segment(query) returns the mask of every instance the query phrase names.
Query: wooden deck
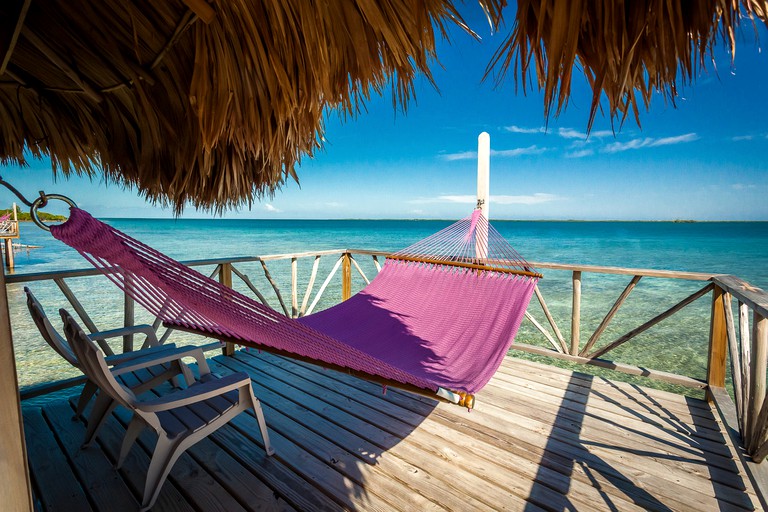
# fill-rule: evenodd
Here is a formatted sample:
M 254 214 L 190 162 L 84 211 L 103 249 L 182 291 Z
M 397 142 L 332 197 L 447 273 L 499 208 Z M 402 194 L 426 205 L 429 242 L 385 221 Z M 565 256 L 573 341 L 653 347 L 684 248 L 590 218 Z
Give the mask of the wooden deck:
M 266 458 L 254 417 L 244 414 L 189 450 L 174 466 L 154 511 L 323 510 L 645 510 L 752 510 L 760 505 L 711 407 L 702 401 L 509 358 L 479 397 L 473 412 L 389 389 L 383 396 L 381 387 L 330 371 L 265 354 L 238 352 L 233 358 L 217 357 L 211 362 L 213 372 L 247 371 L 253 376 L 255 393 L 261 400 L 277 455 Z M 64 401 L 23 411 L 35 497 L 44 510 L 78 511 L 83 510 L 136 511 L 153 440 L 150 434 L 140 439 L 121 471 L 112 469 L 128 417 L 120 408 L 103 429 L 96 446 L 80 450 L 85 424 L 73 420 L 72 403 Z

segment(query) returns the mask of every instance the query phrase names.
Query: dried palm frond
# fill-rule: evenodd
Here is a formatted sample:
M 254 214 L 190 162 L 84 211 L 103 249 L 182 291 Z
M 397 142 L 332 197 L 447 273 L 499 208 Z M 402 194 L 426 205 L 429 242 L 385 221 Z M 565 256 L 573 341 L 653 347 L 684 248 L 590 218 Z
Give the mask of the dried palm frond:
M 450 0 L 245 0 L 193 0 L 72 2 L 68 0 L 16 0 L 0 5 L 0 73 L 0 162 L 25 163 L 27 151 L 35 156 L 50 155 L 55 172 L 105 176 L 107 180 L 138 188 L 147 199 L 173 205 L 178 213 L 186 204 L 222 210 L 269 194 L 295 174 L 302 156 L 312 155 L 322 141 L 324 112 L 332 108 L 353 115 L 360 111 L 362 102 L 392 85 L 394 104 L 405 107 L 414 93 L 414 78 L 421 73 L 431 80 L 430 66 L 435 59 L 436 39 L 447 35 L 447 23 L 465 24 Z M 504 0 L 481 0 L 494 24 L 498 24 Z
M 524 92 L 530 87 L 534 70 L 538 87 L 543 90 L 545 116 L 558 115 L 567 104 L 571 93 L 571 80 L 575 67 L 581 67 L 593 91 L 588 126 L 590 130 L 603 95 L 608 103 L 608 112 L 612 119 L 619 118 L 623 122 L 631 110 L 639 125 L 639 99 L 647 110 L 655 91 L 674 104 L 678 84 L 686 85 L 696 78 L 717 40 L 725 41 L 735 52 L 735 32 L 741 17 L 755 15 L 765 21 L 768 4 L 765 0 L 717 0 L 711 1 L 651 0 L 518 0 L 515 26 L 510 35 L 498 49 L 487 69 L 486 76 L 497 71 L 497 83 L 502 83 L 510 68 L 514 68 L 516 82 L 522 85 Z

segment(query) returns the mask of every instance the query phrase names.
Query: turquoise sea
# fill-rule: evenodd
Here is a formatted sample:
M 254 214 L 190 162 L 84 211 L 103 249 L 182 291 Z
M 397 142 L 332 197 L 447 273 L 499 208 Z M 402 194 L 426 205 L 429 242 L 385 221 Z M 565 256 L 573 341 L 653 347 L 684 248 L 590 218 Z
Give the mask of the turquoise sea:
M 528 261 L 691 271 L 734 274 L 765 290 L 768 285 L 768 223 L 754 222 L 691 223 L 681 222 L 604 222 L 494 221 L 494 225 Z M 239 256 L 254 256 L 334 249 L 398 250 L 449 225 L 450 221 L 418 220 L 194 220 L 106 219 L 109 224 L 179 260 L 192 260 Z M 710 300 L 705 297 L 612 353 L 611 359 L 701 378 L 705 374 Z M 14 341 L 21 387 L 76 375 L 39 337 L 26 309 L 22 284 L 10 284 L 9 292 Z M 664 279 L 644 278 L 603 336 L 607 344 L 702 287 L 702 283 Z M 15 275 L 89 267 L 78 254 L 32 224 L 22 222 L 20 243 L 42 247 L 17 252 Z M 116 290 L 106 279 L 100 278 L 74 278 L 67 281 L 99 329 L 122 326 L 123 302 Z M 582 341 L 587 339 L 632 277 L 585 273 L 582 282 Z M 571 276 L 568 271 L 547 271 L 539 286 L 566 340 L 570 332 Z M 38 281 L 28 284 L 57 323 L 59 307 L 71 307 L 54 283 Z M 259 263 L 250 263 L 238 266 L 267 297 L 273 307 L 280 307 Z M 268 262 L 269 269 L 290 308 L 290 261 Z M 313 258 L 303 258 L 299 263 L 299 305 L 303 299 Z M 521 341 L 548 346 L 546 340 L 526 321 L 517 338 Z M 340 282 L 338 273 L 317 308 L 329 307 L 340 299 Z M 318 289 L 335 262 L 336 256 L 323 257 L 314 291 Z M 356 258 L 369 279 L 376 273 L 370 256 Z M 528 311 L 542 323 L 547 322 L 535 297 Z M 174 332 L 170 340 L 184 343 L 189 336 Z M 355 271 L 354 286 L 359 290 L 365 283 Z M 139 321 L 152 321 L 138 312 Z M 235 284 L 240 291 L 247 291 L 242 283 Z M 201 271 L 210 273 L 214 267 L 203 267 Z

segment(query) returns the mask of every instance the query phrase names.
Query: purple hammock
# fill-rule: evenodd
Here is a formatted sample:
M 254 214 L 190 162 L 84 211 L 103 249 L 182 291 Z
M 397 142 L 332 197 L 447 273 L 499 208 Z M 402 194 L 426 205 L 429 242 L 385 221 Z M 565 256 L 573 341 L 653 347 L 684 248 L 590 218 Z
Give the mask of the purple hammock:
M 439 232 L 387 258 L 377 277 L 355 296 L 327 310 L 294 320 L 180 263 L 96 219 L 81 209 L 72 208 L 67 222 L 50 228 L 54 237 L 73 247 L 126 293 L 163 321 L 163 325 L 308 361 L 382 383 L 472 406 L 474 396 L 494 375 L 512 343 L 539 276 L 478 211 Z

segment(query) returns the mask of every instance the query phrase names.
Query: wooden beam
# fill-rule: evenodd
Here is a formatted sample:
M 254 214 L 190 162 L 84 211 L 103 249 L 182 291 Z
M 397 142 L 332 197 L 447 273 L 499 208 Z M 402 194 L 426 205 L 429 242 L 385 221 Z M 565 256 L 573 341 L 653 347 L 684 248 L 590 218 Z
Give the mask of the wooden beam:
M 537 284 L 534 288 L 534 291 L 542 309 L 551 327 L 552 327 L 556 337 L 562 349 L 563 350 L 557 350 L 564 353 L 568 352 L 568 348 L 561 332 L 556 323 Z
M 761 289 L 737 277 L 729 275 L 714 276 L 713 281 L 719 286 L 730 293 L 740 301 L 748 305 L 763 318 L 768 318 L 768 293 Z
M 710 284 L 686 298 L 674 306 L 621 337 L 608 345 L 597 350 L 587 356 L 589 358 L 595 358 L 599 357 L 629 340 L 665 319 L 712 290 L 715 284 Z
M 232 288 L 232 263 L 224 263 L 220 265 L 220 271 L 218 277 L 221 284 L 229 288 Z M 226 356 L 230 356 L 234 355 L 235 351 L 235 344 L 228 342 L 226 342 L 222 348 L 222 355 Z
M 750 425 L 749 436 L 745 441 L 748 452 L 752 453 L 757 448 L 758 438 L 762 428 L 758 421 L 766 394 L 766 372 L 768 368 L 768 319 L 763 317 L 754 310 L 753 314 L 752 347 L 751 354 L 752 358 L 750 362 L 751 370 L 750 380 L 752 387 L 748 404 Z
M 262 304 L 266 306 L 270 307 L 267 300 L 254 284 L 251 281 L 248 276 L 239 271 L 233 264 L 231 268 L 233 273 L 239 277 L 257 297 Z
M 135 323 L 135 302 L 132 296 L 127 293 L 124 293 L 124 327 L 133 327 Z M 123 336 L 123 353 L 130 352 L 134 350 L 134 334 L 131 333 Z M 133 285 L 132 278 L 127 274 L 125 280 L 126 289 L 130 290 Z
M 738 425 L 741 433 L 744 427 L 742 420 L 743 418 L 743 396 L 742 373 L 742 362 L 739 351 L 738 343 L 738 339 L 736 335 L 735 324 L 732 308 L 731 309 L 732 297 L 728 292 L 724 292 L 724 298 L 726 329 L 732 380 L 737 413 Z
M 3 398 L 0 403 L 0 472 L 3 476 L 0 480 L 0 497 L 2 497 L 2 508 L 6 510 L 33 511 L 31 489 L 19 393 L 6 284 L 4 271 L 0 268 L 0 393 Z
M 743 440 L 739 438 L 737 427 L 736 412 L 727 390 L 723 388 L 713 388 L 711 392 L 715 406 L 724 424 L 722 429 L 728 434 L 741 463 L 755 490 L 761 506 L 763 510 L 768 510 L 768 466 L 765 464 L 756 464 L 747 456 L 743 447 Z
M 726 368 L 727 340 L 728 336 L 727 329 L 727 322 L 725 312 L 726 307 L 730 308 L 730 302 L 726 305 L 725 303 L 726 297 L 731 298 L 720 287 L 715 286 L 713 290 L 711 312 L 709 345 L 708 356 L 707 382 L 708 386 L 721 388 L 725 386 Z M 708 400 L 712 401 L 712 397 L 708 394 Z
M 354 257 L 350 254 L 350 258 L 351 262 L 354 266 L 366 284 L 366 285 L 370 284 L 370 281 L 359 265 Z
M 523 270 L 518 270 L 488 265 L 444 260 L 429 258 L 422 258 L 397 255 L 391 255 L 386 258 L 392 260 L 413 262 L 438 265 L 442 265 L 456 267 L 495 272 L 510 274 L 514 274 L 539 278 L 543 278 L 542 274 L 535 272 Z
M 576 270 L 584 272 L 625 275 L 640 275 L 644 277 L 653 277 L 701 281 L 708 281 L 721 276 L 710 273 L 645 269 L 603 266 L 566 264 L 529 261 L 528 263 L 533 267 L 541 269 L 576 271 Z
M 615 315 L 618 310 L 628 297 L 631 292 L 643 276 L 636 275 L 633 278 L 611 308 L 579 354 L 580 356 L 585 357 L 596 343 Z
M 298 277 L 297 258 L 292 258 L 291 261 L 291 318 L 297 318 L 299 314 L 298 297 Z
M 274 280 L 271 275 L 268 269 L 264 260 L 260 261 L 265 276 L 275 292 L 282 309 L 285 316 L 290 316 L 289 312 L 283 299 L 279 288 Z
M 314 285 L 321 256 L 317 255 L 314 260 L 311 272 L 309 281 L 305 292 L 300 311 L 299 315 L 303 316 L 306 312 L 308 304 Z
M 581 271 L 573 271 L 572 278 L 573 288 L 572 307 L 571 330 L 571 338 L 570 355 L 576 355 L 579 353 L 580 335 L 580 317 L 581 295 Z
M 741 345 L 741 356 L 742 366 L 741 370 L 742 386 L 742 415 L 741 420 L 742 428 L 741 432 L 744 439 L 749 434 L 751 421 L 749 417 L 749 409 L 748 404 L 751 391 L 751 367 L 750 363 L 751 359 L 751 348 L 749 324 L 749 306 L 739 301 L 738 305 L 739 321 L 739 330 Z
M 14 16 L 9 13 L 4 13 L 5 23 L 0 22 L 0 27 L 2 27 L 2 40 L 0 40 L 0 55 L 2 55 L 2 61 L 0 61 L 0 75 L 4 74 L 11 59 L 25 20 L 31 1 L 32 0 L 24 0 L 18 7 L 18 12 L 15 17 L 15 23 L 12 24 Z
M 349 253 L 344 253 L 342 256 L 342 302 L 350 298 L 352 294 L 351 281 L 351 259 Z
M 335 274 L 338 270 L 342 263 L 344 257 L 342 254 L 337 260 L 334 266 L 316 294 L 314 299 L 307 310 L 306 314 L 310 314 L 318 303 L 322 296 L 326 288 Z
M 698 389 L 705 389 L 707 385 L 705 381 L 685 376 L 647 368 L 630 365 L 602 359 L 587 358 L 556 352 L 550 349 L 522 343 L 514 342 L 509 349 L 516 350 L 581 364 L 596 366 L 613 370 L 626 374 L 647 377 L 654 380 L 658 380 L 686 387 Z
M 559 353 L 564 353 L 563 349 L 554 339 L 548 331 L 526 310 L 524 313 L 525 318 L 527 318 L 545 337 Z

